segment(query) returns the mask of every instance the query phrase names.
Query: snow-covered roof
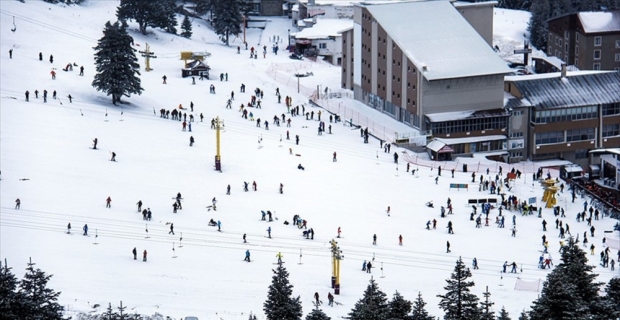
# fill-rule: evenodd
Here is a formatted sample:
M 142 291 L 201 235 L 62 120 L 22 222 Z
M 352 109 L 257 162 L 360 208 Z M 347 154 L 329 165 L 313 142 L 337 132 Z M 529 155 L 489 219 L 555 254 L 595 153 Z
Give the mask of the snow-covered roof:
M 453 3 L 454 7 L 466 7 L 485 6 L 496 6 L 498 3 L 498 1 L 491 1 L 475 2 L 457 1 Z
M 432 122 L 440 122 L 461 120 L 465 119 L 482 118 L 501 116 L 509 116 L 509 114 L 506 110 L 502 109 L 490 109 L 486 110 L 473 110 L 465 111 L 445 112 L 429 114 L 424 115 Z
M 427 148 L 435 152 L 438 152 L 442 147 L 446 145 L 446 144 L 436 139 L 434 140 L 433 140 L 426 145 L 426 149 Z
M 620 10 L 609 12 L 581 12 L 577 14 L 580 21 L 586 33 L 616 32 L 620 32 Z
M 299 6 L 300 5 L 297 4 L 293 5 L 291 11 L 296 12 L 300 11 L 299 10 Z
M 603 104 L 620 102 L 620 72 L 610 72 L 588 73 L 583 71 L 567 73 L 567 78 L 561 78 L 560 73 L 553 73 L 554 77 L 532 78 L 519 81 L 513 81 L 512 83 L 525 98 L 538 108 L 549 108 L 572 107 Z M 532 76 L 522 76 L 525 78 Z
M 593 154 L 600 154 L 609 153 L 613 154 L 620 155 L 620 148 L 608 148 L 604 149 L 598 149 L 592 150 L 588 153 Z
M 389 2 L 408 1 L 428 1 L 426 0 L 372 0 L 368 1 L 362 0 L 314 0 L 316 6 L 352 6 L 360 4 L 381 4 Z M 298 0 L 299 3 L 306 5 L 308 4 L 309 0 Z M 453 1 L 451 0 L 442 0 L 445 1 Z
M 561 72 L 553 72 L 551 73 L 546 73 L 525 75 L 507 76 L 504 77 L 505 81 L 516 82 L 521 81 L 525 81 L 539 79 L 557 78 L 561 77 Z M 617 73 L 617 71 L 601 70 L 580 70 L 576 71 L 567 71 L 567 77 L 588 75 L 595 74 L 613 73 Z
M 532 57 L 533 60 L 538 59 L 543 60 L 548 63 L 552 65 L 558 69 L 561 69 L 562 64 L 566 63 L 561 59 L 555 56 L 541 56 L 539 57 Z
M 295 33 L 295 39 L 326 39 L 330 37 L 336 37 L 341 36 L 340 31 L 346 29 L 353 27 L 353 21 L 349 19 L 316 19 L 316 23 L 311 27 L 305 28 L 299 32 Z
M 447 145 L 451 145 L 469 143 L 488 141 L 504 140 L 508 138 L 504 135 L 491 135 L 487 136 L 466 137 L 462 138 L 437 138 L 435 139 L 446 144 Z
M 507 74 L 511 71 L 506 64 L 455 8 L 449 1 L 428 1 L 422 2 L 396 3 L 377 5 L 371 5 L 366 7 L 375 19 L 393 40 L 405 53 L 427 80 L 433 80 L 479 76 L 494 74 Z

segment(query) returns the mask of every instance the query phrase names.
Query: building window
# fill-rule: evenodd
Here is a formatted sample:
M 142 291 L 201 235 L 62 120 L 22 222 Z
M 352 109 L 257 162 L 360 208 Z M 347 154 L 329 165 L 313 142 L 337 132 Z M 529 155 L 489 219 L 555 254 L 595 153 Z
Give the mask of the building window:
M 562 39 L 558 39 L 560 40 L 557 42 L 559 42 L 558 46 L 561 47 L 562 47 L 563 43 L 563 40 Z
M 616 48 L 620 48 L 620 40 L 616 40 L 615 42 L 615 46 Z
M 593 66 L 593 70 L 601 70 L 601 64 L 599 63 L 594 63 Z
M 594 46 L 601 46 L 602 44 L 602 38 L 601 36 L 597 36 L 595 37 L 594 38 Z
M 510 157 L 513 158 L 522 158 L 522 152 L 510 152 Z
M 594 50 L 593 54 L 593 58 L 596 60 L 600 60 L 601 58 L 601 50 Z
M 579 41 L 579 37 L 580 39 L 579 34 L 580 33 L 576 33 L 575 36 L 575 40 L 578 44 Z
M 620 134 L 620 124 L 612 124 L 608 125 L 604 125 L 602 129 L 602 137 L 612 137 L 619 136 Z
M 319 43 L 319 49 L 326 49 L 326 43 Z
M 615 56 L 615 60 L 616 62 L 620 61 L 620 53 L 616 53 Z
M 510 138 L 520 138 L 524 136 L 523 132 L 511 132 L 510 134 Z
M 575 64 L 577 67 L 579 63 L 577 62 L 579 61 L 576 57 L 575 60 Z
M 579 48 L 577 45 L 575 48 L 575 55 L 578 56 L 579 54 Z
M 532 121 L 537 124 L 546 123 L 561 122 L 565 122 L 588 119 L 593 119 L 598 117 L 598 110 L 596 106 L 588 106 L 586 107 L 582 107 L 562 109 L 537 111 L 532 114 Z
M 565 53 L 568 53 L 569 49 L 569 47 L 568 43 L 565 43 Z
M 568 30 L 565 30 L 564 33 L 565 39 L 569 40 L 567 39 L 569 39 L 569 34 Z
M 593 140 L 595 137 L 595 129 L 593 128 L 585 128 L 583 129 L 579 129 L 567 130 L 566 133 L 566 141 L 569 142 L 578 141 Z
M 545 144 L 560 143 L 564 142 L 564 131 L 557 131 L 555 132 L 536 133 L 535 136 L 535 143 L 538 144 Z
M 517 111 L 512 111 L 511 114 L 511 116 L 523 116 L 524 112 L 523 110 L 515 110 Z
M 577 149 L 579 150 L 575 150 L 575 159 L 586 159 L 588 156 L 588 150 L 586 149 Z

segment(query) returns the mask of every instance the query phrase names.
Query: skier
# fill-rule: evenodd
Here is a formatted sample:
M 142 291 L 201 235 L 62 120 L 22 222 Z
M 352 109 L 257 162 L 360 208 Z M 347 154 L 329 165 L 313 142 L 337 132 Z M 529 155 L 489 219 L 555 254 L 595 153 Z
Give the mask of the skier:
M 137 212 L 138 212 L 142 211 L 141 206 L 142 208 L 142 202 L 140 199 L 137 203 L 138 208 Z
M 375 233 L 373 236 L 373 245 L 377 245 L 376 244 L 377 237 Z
M 115 163 L 116 159 L 115 161 L 116 153 L 114 152 L 112 152 L 112 156 L 110 161 L 114 161 Z
M 368 261 L 366 265 L 366 271 L 367 273 L 371 273 L 371 271 L 372 265 L 370 261 Z
M 41 51 L 40 53 L 39 51 L 39 60 L 42 61 L 43 56 Z
M 403 244 L 402 243 L 402 239 L 403 239 L 402 235 L 399 235 L 399 245 L 402 246 Z
M 543 231 L 546 231 L 546 227 L 547 223 L 546 220 L 543 220 L 542 224 L 543 228 Z
M 218 231 L 222 232 L 221 231 L 221 223 L 219 219 L 217 222 Z
M 244 261 L 251 262 L 250 255 L 250 251 L 248 250 L 250 249 L 246 250 L 245 254 L 245 258 Z
M 270 225 L 266 231 L 268 232 L 268 238 L 271 238 L 271 228 Z
M 284 184 L 280 183 L 280 187 L 279 190 L 280 194 L 283 194 L 283 185 Z
M 283 256 L 281 252 L 278 252 L 277 256 L 276 254 L 277 259 L 277 263 L 281 265 L 283 262 L 282 263 L 282 258 Z
M 162 78 L 163 80 L 163 84 L 166 84 L 167 77 L 165 74 Z
M 511 273 L 517 273 L 517 266 L 516 262 L 512 261 L 514 262 L 510 265 L 512 266 Z
M 395 152 L 393 158 L 394 156 L 394 163 L 398 164 L 398 156 L 397 152 Z
M 68 98 L 70 103 L 72 103 L 72 100 L 73 98 L 69 93 L 67 97 Z
M 70 234 L 71 227 L 71 223 L 68 223 L 67 228 L 67 234 Z
M 362 266 L 362 271 L 366 271 L 366 268 L 367 262 L 365 259 Z
M 390 206 L 388 206 L 387 211 L 386 211 L 388 216 L 390 216 Z
M 29 92 L 28 89 L 25 93 L 25 101 L 27 101 L 28 103 L 29 99 Z
M 333 307 L 334 299 L 333 295 L 330 293 L 332 292 L 328 292 L 328 305 L 332 307 Z
M 255 192 L 256 190 L 257 192 L 257 185 L 255 181 L 254 180 L 252 185 Z
M 97 146 L 98 140 L 96 137 L 93 141 L 93 149 L 97 149 Z
M 13 49 L 10 49 L 9 52 L 10 59 L 12 59 L 12 57 Z
M 21 202 L 19 198 L 18 197 L 15 201 L 16 205 L 15 206 L 15 210 L 21 209 L 20 208 Z
M 227 190 L 226 194 L 229 195 L 230 195 L 230 184 L 227 185 Z
M 85 236 L 89 235 L 88 234 L 87 231 L 88 233 L 88 227 L 86 223 L 83 228 L 84 233 L 82 234 Z
M 192 147 L 194 142 L 195 141 L 193 136 L 190 136 L 190 142 L 189 146 Z
M 84 75 L 84 67 L 82 66 L 80 67 L 80 71 L 79 75 L 82 76 Z
M 143 252 L 143 262 L 146 262 L 147 260 L 147 252 L 146 248 Z
M 479 269 L 478 264 L 476 257 L 474 257 L 472 263 L 473 269 Z
M 337 162 L 337 154 L 335 151 L 333 154 L 333 162 Z
M 340 238 L 341 236 L 341 229 L 339 226 L 338 229 L 337 234 L 338 232 L 337 238 Z
M 51 62 L 49 63 L 53 63 L 53 55 L 50 55 L 49 61 Z
M 320 301 L 318 292 L 315 292 L 314 297 L 316 302 L 316 306 L 318 306 L 322 303 Z
M 175 235 L 174 234 L 174 227 L 172 222 L 170 225 L 170 229 L 169 234 Z
M 247 243 L 246 239 L 246 235 L 244 232 L 243 239 L 244 243 Z
M 217 201 L 215 197 L 212 199 L 212 207 L 215 212 L 216 210 L 216 205 Z
M 135 246 L 132 251 L 134 259 L 135 260 L 137 260 L 137 250 Z
M 450 247 L 450 243 L 448 240 L 446 245 L 447 247 L 447 253 L 450 253 L 451 252 Z
M 106 208 L 111 208 L 111 201 L 112 201 L 110 197 L 109 196 L 106 200 Z

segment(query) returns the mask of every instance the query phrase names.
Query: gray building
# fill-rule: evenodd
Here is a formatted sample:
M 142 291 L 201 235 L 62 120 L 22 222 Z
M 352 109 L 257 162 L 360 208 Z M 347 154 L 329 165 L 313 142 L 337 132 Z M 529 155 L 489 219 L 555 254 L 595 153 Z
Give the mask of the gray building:
M 364 4 L 354 7 L 354 28 L 343 32 L 343 50 L 342 87 L 354 90 L 354 98 L 417 129 L 440 138 L 454 149 L 456 154 L 470 154 L 475 152 L 505 150 L 509 114 L 504 110 L 503 77 L 511 71 L 503 60 L 491 49 L 490 44 L 481 34 L 490 36 L 492 32 L 493 4 L 465 4 L 457 6 L 448 1 L 424 1 L 418 2 L 383 4 Z M 487 19 L 490 23 L 477 23 L 480 31 L 476 30 L 466 19 L 465 14 L 471 19 Z M 496 142 L 488 143 L 484 136 L 493 136 Z
M 611 148 L 620 146 L 620 72 L 606 71 L 577 71 L 573 72 L 562 72 L 534 75 L 510 76 L 505 79 L 506 107 L 511 113 L 510 119 L 508 149 L 510 155 L 509 162 L 515 162 L 528 159 L 533 160 L 564 159 L 585 167 L 589 164 L 588 155 L 590 150 L 598 148 Z

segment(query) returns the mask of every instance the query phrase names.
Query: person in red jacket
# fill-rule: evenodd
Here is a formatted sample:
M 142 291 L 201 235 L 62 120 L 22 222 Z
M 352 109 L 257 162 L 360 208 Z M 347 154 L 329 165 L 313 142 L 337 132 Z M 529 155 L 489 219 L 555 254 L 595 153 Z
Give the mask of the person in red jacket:
M 106 200 L 106 208 L 111 208 L 111 199 L 109 196 Z
M 148 251 L 144 250 L 143 255 L 143 262 L 146 262 L 147 260 L 147 252 Z

